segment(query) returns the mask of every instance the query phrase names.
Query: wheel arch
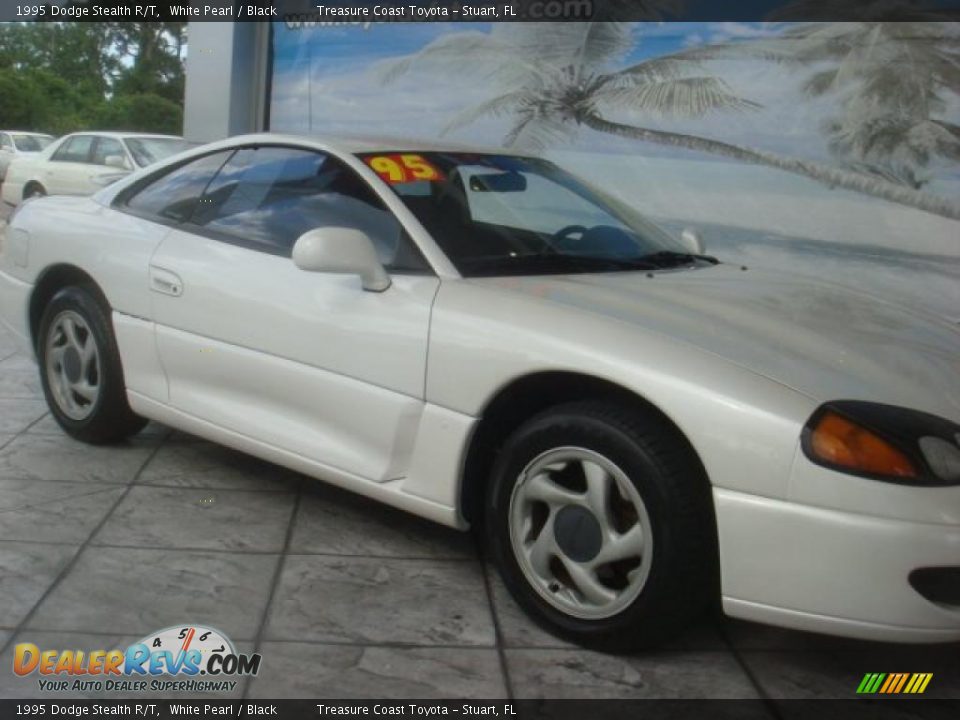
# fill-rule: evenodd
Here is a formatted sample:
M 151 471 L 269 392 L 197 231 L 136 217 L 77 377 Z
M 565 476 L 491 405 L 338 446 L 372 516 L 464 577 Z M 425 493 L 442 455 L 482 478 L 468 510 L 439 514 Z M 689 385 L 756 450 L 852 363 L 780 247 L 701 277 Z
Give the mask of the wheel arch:
M 63 288 L 71 286 L 81 286 L 90 290 L 101 305 L 109 313 L 110 305 L 102 289 L 93 277 L 77 266 L 67 263 L 59 263 L 45 268 L 38 277 L 30 297 L 28 309 L 28 316 L 31 344 L 36 354 L 40 322 L 45 308 L 52 298 Z
M 692 442 L 680 428 L 664 411 L 635 391 L 609 380 L 583 373 L 567 371 L 544 371 L 518 377 L 501 387 L 488 401 L 479 415 L 479 420 L 465 451 L 461 477 L 460 510 L 464 518 L 473 525 L 482 522 L 485 489 L 496 457 L 502 444 L 523 422 L 541 412 L 557 405 L 583 400 L 605 401 L 657 417 L 689 450 L 701 469 L 709 490 L 709 478 L 704 465 Z
M 44 185 L 38 180 L 32 178 L 23 183 L 21 191 L 21 201 L 26 200 L 30 189 L 35 186 L 41 189 L 46 192 Z

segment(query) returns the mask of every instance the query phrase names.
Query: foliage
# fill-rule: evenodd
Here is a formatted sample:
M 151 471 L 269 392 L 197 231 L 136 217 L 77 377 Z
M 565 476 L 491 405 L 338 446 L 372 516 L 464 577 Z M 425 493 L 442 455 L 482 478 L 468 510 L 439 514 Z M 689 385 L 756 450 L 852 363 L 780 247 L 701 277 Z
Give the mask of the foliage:
M 181 133 L 184 78 L 182 56 L 187 23 L 85 22 L 81 23 L 39 22 L 35 23 L 8 23 L 0 25 L 0 114 L 0 127 L 49 132 L 59 134 L 88 129 L 123 129 L 177 134 Z

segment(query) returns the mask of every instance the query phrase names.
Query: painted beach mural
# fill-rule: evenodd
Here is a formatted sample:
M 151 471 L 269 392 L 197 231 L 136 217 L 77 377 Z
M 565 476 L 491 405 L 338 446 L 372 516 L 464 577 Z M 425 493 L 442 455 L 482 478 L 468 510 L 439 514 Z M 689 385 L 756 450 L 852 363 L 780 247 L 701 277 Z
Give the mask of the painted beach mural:
M 270 124 L 275 131 L 419 137 L 535 150 L 628 201 L 676 231 L 689 226 L 701 231 L 709 251 L 730 262 L 776 267 L 851 286 L 960 321 L 960 24 L 931 17 L 929 22 L 685 22 L 305 24 L 274 23 Z

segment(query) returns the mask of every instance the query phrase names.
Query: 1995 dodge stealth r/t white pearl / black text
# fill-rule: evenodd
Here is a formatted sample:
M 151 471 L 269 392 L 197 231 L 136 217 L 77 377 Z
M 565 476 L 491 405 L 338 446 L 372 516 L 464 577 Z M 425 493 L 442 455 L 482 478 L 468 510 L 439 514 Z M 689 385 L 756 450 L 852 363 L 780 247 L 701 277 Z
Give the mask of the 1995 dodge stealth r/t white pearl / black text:
M 960 640 L 960 329 L 948 321 L 831 284 L 722 262 L 708 255 L 693 232 L 674 239 L 627 205 L 540 158 L 448 146 L 258 135 L 234 138 L 183 153 L 122 179 L 88 198 L 52 197 L 27 201 L 12 216 L 0 249 L 0 312 L 36 358 L 50 410 L 67 434 L 90 443 L 118 441 L 155 419 L 448 525 L 480 530 L 490 557 L 521 606 L 555 633 L 593 647 L 620 649 L 657 643 L 719 603 L 728 615 L 800 629 L 882 640 L 930 642 Z

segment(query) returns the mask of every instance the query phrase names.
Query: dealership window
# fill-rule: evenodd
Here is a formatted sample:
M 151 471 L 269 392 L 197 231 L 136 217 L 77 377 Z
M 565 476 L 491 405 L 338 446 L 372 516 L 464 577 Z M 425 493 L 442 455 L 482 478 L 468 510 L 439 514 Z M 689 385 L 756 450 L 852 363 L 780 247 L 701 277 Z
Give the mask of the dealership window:
M 224 166 L 207 189 L 191 222 L 216 236 L 239 241 L 250 248 L 279 255 L 290 256 L 295 242 L 304 232 L 328 226 L 348 227 L 362 230 L 372 239 L 380 260 L 389 269 L 396 271 L 422 271 L 426 265 L 404 232 L 400 223 L 359 176 L 335 158 L 313 151 L 280 147 L 241 148 Z
M 180 166 L 139 190 L 136 194 L 126 200 L 126 207 L 141 215 L 176 222 L 184 222 L 192 216 L 205 189 L 216 173 L 231 155 L 232 151 L 226 151 L 204 156 Z
M 56 151 L 52 158 L 52 161 L 80 163 L 89 163 L 90 152 L 94 137 L 87 135 L 80 135 L 69 139 L 65 144 Z

